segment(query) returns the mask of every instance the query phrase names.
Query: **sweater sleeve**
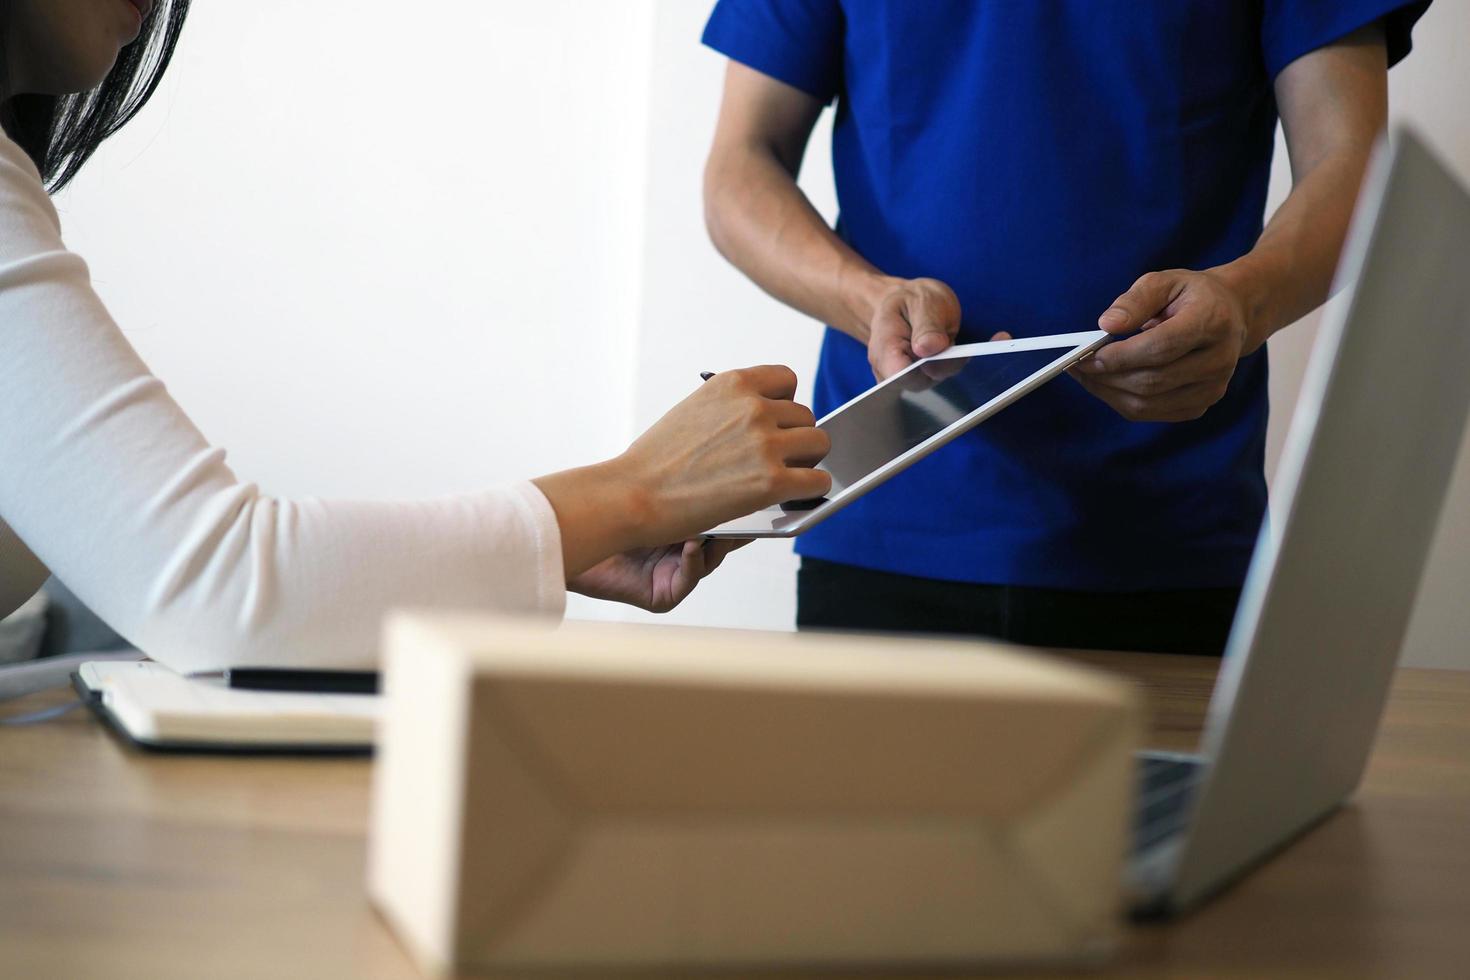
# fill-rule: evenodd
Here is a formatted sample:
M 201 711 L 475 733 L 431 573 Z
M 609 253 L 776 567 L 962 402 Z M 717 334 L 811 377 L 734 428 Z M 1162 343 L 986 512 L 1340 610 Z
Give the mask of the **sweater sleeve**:
M 241 665 L 365 666 L 375 662 L 380 621 L 391 607 L 478 609 L 560 616 L 566 602 L 560 538 L 554 511 L 536 487 L 528 482 L 468 495 L 399 503 L 278 498 L 235 476 L 222 449 L 211 446 L 136 354 L 94 293 L 86 264 L 62 245 L 58 220 L 34 166 L 14 143 L 0 135 L 0 517 L 39 560 L 121 634 L 152 657 L 182 672 Z

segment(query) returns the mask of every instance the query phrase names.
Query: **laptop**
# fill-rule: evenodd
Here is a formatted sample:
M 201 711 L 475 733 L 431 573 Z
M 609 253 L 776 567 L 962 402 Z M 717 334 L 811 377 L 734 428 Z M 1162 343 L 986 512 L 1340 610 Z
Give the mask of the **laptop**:
M 1320 327 L 1273 489 L 1282 508 L 1262 529 L 1209 709 L 1199 755 L 1145 753 L 1129 884 L 1136 914 L 1171 914 L 1188 908 L 1218 891 L 1332 813 L 1358 786 L 1373 742 L 1464 431 L 1470 386 L 1470 195 L 1412 131 L 1399 127 L 1371 165 L 1337 273 L 1346 300 Z

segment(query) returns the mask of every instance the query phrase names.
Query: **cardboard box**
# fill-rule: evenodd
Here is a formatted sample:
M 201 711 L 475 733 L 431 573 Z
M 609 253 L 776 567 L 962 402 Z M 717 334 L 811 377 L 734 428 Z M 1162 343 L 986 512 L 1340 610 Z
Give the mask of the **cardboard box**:
M 1129 687 L 1101 674 L 983 642 L 781 634 L 616 624 L 545 625 L 488 618 L 404 615 L 389 622 L 386 646 L 385 704 L 375 776 L 369 879 L 371 897 L 423 966 L 433 971 L 477 969 L 1001 963 L 1094 960 L 1106 953 L 1120 924 L 1122 868 L 1133 798 L 1139 712 Z

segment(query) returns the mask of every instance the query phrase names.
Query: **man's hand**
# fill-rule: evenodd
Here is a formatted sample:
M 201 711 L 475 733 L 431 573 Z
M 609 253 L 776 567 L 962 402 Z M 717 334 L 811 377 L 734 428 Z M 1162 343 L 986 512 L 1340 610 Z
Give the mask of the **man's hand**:
M 750 542 L 743 540 L 696 540 L 661 547 L 636 549 L 612 556 L 572 579 L 568 584 L 569 590 L 595 598 L 626 603 L 656 613 L 670 611 L 690 594 L 701 579 L 715 570 L 730 552 Z
M 868 357 L 876 379 L 881 380 L 902 370 L 915 360 L 937 354 L 951 346 L 960 326 L 961 312 L 958 299 L 947 285 L 935 279 L 923 278 L 913 280 L 887 279 L 874 304 L 869 326 Z
M 1099 327 L 1112 334 L 1139 333 L 1127 339 L 1113 342 L 1069 371 L 1084 387 L 1130 421 L 1184 421 L 1198 418 L 1224 395 L 1239 358 L 1254 349 L 1243 300 L 1222 275 L 1207 271 L 1174 270 L 1145 274 L 1098 319 Z
M 1295 321 L 1325 300 L 1358 189 L 1376 134 L 1382 130 L 1387 113 L 1386 50 L 1381 23 L 1373 23 L 1293 61 L 1278 75 L 1275 86 L 1293 173 L 1293 190 L 1267 226 L 1252 251 L 1230 263 L 1205 272 L 1178 270 L 1146 274 L 1099 319 L 1099 326 L 1111 333 L 1141 332 L 1135 337 L 1111 344 L 1070 372 L 1077 380 L 1127 418 L 1135 420 L 1182 420 L 1196 418 L 1222 397 L 1240 357 L 1259 348 L 1273 332 Z

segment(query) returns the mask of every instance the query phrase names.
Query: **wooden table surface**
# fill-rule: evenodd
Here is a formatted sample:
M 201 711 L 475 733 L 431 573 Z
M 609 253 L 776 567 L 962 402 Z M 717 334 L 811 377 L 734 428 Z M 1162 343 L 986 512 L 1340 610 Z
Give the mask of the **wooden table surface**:
M 39 725 L 0 728 L 0 976 L 34 978 L 415 977 L 419 974 L 366 902 L 363 887 L 369 763 L 361 759 L 255 758 L 149 755 L 122 747 L 83 709 Z M 1470 977 L 1470 672 L 1401 670 L 1365 782 L 1356 798 L 1329 821 L 1214 902 L 1174 924 L 1130 926 L 1116 959 L 1098 977 Z M 1138 678 L 1148 693 L 1155 746 L 1187 749 L 1195 743 L 1216 663 L 1206 658 L 1086 653 L 1077 658 Z M 58 691 L 3 707 L 7 716 L 65 701 Z

